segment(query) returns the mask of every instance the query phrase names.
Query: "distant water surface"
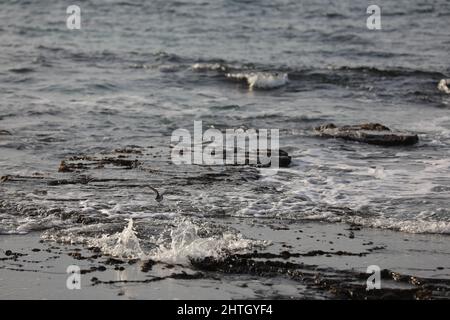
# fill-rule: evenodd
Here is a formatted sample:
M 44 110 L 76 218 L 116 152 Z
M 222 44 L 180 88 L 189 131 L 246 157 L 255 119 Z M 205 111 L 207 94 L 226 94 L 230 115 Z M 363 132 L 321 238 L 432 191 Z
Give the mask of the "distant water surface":
M 382 9 L 382 31 L 371 31 L 366 28 L 366 1 L 235 1 L 166 1 L 77 1 L 81 8 L 82 30 L 66 29 L 66 2 L 44 1 L 2 1 L 0 14 L 0 128 L 12 134 L 0 136 L 0 174 L 17 177 L 0 185 L 0 233 L 25 233 L 35 230 L 46 230 L 51 237 L 69 229 L 73 237 L 88 229 L 90 237 L 98 237 L 106 231 L 121 230 L 124 218 L 135 217 L 140 225 L 163 227 L 175 217 L 193 216 L 210 222 L 227 216 L 344 222 L 416 233 L 450 233 L 450 96 L 436 90 L 439 80 L 450 77 L 450 39 L 449 35 L 450 1 L 377 1 Z M 292 165 L 273 176 L 263 176 L 251 183 L 243 183 L 241 174 L 234 171 L 226 177 L 202 180 L 207 168 L 175 168 L 170 162 L 170 135 L 177 128 L 192 129 L 194 120 L 202 120 L 205 127 L 213 126 L 220 129 L 238 127 L 280 129 L 282 147 L 294 157 Z M 121 178 L 123 182 L 77 184 L 57 186 L 48 183 L 47 179 L 66 179 L 74 175 L 56 173 L 61 160 L 77 155 L 105 153 L 131 145 L 155 150 L 155 158 L 147 157 L 146 170 L 88 171 L 93 178 Z M 312 127 L 330 122 L 340 125 L 367 122 L 378 122 L 395 129 L 419 133 L 420 143 L 411 147 L 387 148 L 314 137 Z M 288 84 L 272 90 L 249 90 L 248 85 L 227 79 L 223 70 L 239 73 L 262 72 L 287 73 Z M 170 191 L 159 206 L 148 189 L 128 186 L 152 184 Z M 190 172 L 191 180 L 181 181 L 176 172 Z

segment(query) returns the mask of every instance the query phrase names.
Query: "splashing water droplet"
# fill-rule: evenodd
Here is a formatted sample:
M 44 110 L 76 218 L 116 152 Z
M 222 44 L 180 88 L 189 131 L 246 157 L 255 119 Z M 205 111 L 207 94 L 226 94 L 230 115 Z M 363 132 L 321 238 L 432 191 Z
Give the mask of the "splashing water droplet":
M 133 224 L 133 220 L 134 219 L 130 218 L 128 224 L 120 234 L 119 234 L 116 245 L 112 251 L 112 255 L 121 257 L 130 258 L 143 257 L 144 254 L 140 246 L 139 240 L 134 229 Z

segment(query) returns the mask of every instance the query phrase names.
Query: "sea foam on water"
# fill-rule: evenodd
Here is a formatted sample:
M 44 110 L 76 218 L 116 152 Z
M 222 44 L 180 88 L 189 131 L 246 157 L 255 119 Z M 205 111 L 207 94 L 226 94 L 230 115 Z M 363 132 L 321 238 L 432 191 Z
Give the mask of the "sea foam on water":
M 274 72 L 276 73 L 260 72 L 251 72 L 247 73 L 230 73 L 226 74 L 227 78 L 238 80 L 243 80 L 247 81 L 250 89 L 256 88 L 261 89 L 272 89 L 277 88 L 283 86 L 288 83 L 288 75 L 285 73 L 280 73 Z

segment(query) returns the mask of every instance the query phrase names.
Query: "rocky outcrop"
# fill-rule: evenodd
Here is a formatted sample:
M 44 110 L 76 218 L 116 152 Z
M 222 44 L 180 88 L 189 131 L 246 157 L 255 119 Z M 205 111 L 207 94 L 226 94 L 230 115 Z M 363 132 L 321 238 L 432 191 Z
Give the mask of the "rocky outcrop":
M 331 123 L 314 128 L 314 130 L 320 137 L 335 138 L 377 145 L 388 146 L 399 146 L 404 145 L 404 146 L 416 144 L 418 142 L 418 138 L 417 134 L 393 131 L 389 128 L 383 125 L 376 123 L 368 123 L 356 125 L 348 125 L 339 127 Z

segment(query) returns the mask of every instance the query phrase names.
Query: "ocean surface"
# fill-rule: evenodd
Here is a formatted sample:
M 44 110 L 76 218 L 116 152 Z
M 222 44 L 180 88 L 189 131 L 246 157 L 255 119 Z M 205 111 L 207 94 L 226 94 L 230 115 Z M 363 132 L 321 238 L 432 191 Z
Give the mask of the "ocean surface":
M 76 1 L 81 9 L 81 30 L 68 30 L 66 24 L 68 2 L 61 1 L 6 1 L 0 3 L 0 129 L 10 133 L 0 135 L 0 176 L 8 176 L 0 185 L 0 234 L 24 234 L 39 231 L 44 239 L 95 244 L 114 254 L 122 254 L 115 245 L 118 238 L 125 237 L 131 246 L 125 247 L 128 256 L 138 256 L 143 252 L 163 260 L 175 260 L 219 254 L 223 249 L 236 250 L 265 245 L 223 225 L 227 218 L 239 217 L 250 224 L 268 219 L 341 223 L 413 233 L 450 234 L 450 95 L 437 89 L 440 80 L 450 78 L 450 2 L 445 0 L 428 1 L 410 0 L 376 2 L 382 9 L 382 30 L 367 30 L 367 1 L 226 0 L 154 1 Z M 194 165 L 177 166 L 170 161 L 171 134 L 181 128 L 192 130 L 195 120 L 202 120 L 204 128 L 235 128 L 276 129 L 280 130 L 280 147 L 292 156 L 292 164 L 273 175 L 252 167 L 211 167 Z M 377 122 L 397 130 L 418 133 L 420 141 L 417 145 L 405 147 L 384 147 L 317 137 L 312 128 L 330 122 L 341 125 Z M 95 166 L 89 163 L 72 172 L 58 172 L 61 161 L 91 160 L 103 158 L 136 159 L 136 166 L 122 166 L 112 161 Z M 281 77 L 252 87 L 233 78 L 268 73 Z M 159 204 L 147 184 L 165 191 L 164 200 Z M 125 228 L 129 218 L 133 218 L 136 234 Z

